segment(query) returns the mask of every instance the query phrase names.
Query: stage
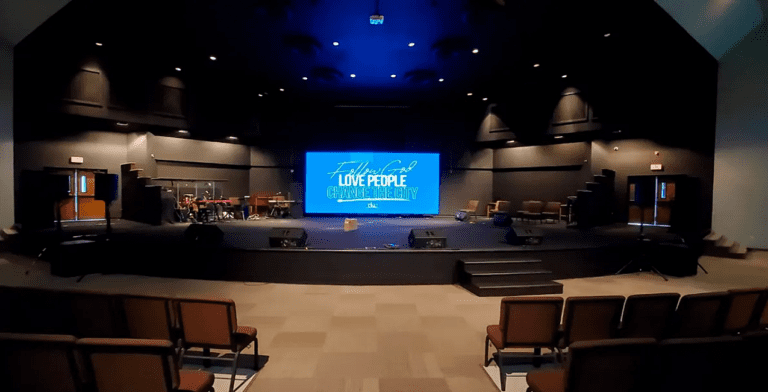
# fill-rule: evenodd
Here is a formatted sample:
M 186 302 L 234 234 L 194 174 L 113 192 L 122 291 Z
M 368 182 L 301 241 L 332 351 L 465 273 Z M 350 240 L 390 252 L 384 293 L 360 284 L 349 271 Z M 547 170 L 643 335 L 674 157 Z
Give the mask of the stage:
M 496 227 L 488 218 L 476 218 L 465 223 L 450 217 L 358 217 L 358 230 L 344 231 L 344 217 L 307 217 L 299 219 L 261 219 L 252 221 L 230 220 L 204 224 L 204 235 L 192 237 L 188 235 L 189 223 L 166 224 L 155 226 L 115 219 L 109 240 L 104 240 L 105 222 L 72 222 L 63 224 L 62 237 L 64 244 L 58 247 L 56 231 L 51 229 L 25 235 L 25 248 L 32 253 L 37 245 L 47 244 L 44 259 L 51 261 L 53 273 L 72 276 L 93 273 L 129 273 L 146 275 L 225 280 L 286 283 L 344 284 L 451 284 L 460 281 L 460 260 L 537 260 L 557 279 L 605 275 L 614 273 L 636 254 L 640 227 L 618 224 L 582 230 L 567 228 L 564 223 L 512 223 L 515 228 L 533 228 L 543 237 L 540 245 L 510 245 L 505 239 L 510 227 Z M 269 233 L 275 228 L 302 228 L 307 234 L 306 246 L 301 248 L 270 248 Z M 447 247 L 442 249 L 415 249 L 408 246 L 408 238 L 412 229 L 431 229 L 446 238 Z M 647 227 L 643 230 L 647 238 L 657 242 L 673 242 L 677 238 L 665 228 Z

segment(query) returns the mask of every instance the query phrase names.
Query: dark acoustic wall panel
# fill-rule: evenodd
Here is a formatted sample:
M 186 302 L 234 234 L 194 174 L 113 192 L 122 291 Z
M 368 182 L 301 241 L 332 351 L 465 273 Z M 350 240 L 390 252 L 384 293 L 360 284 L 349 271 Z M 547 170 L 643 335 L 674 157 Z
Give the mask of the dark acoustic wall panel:
M 161 85 L 157 87 L 154 110 L 156 114 L 164 116 L 179 117 L 184 117 L 184 89 L 171 86 Z
M 101 72 L 93 69 L 80 69 L 73 77 L 70 83 L 69 88 L 65 97 L 65 101 L 72 103 L 99 107 L 103 106 L 103 92 L 104 84 Z
M 588 120 L 588 109 L 587 104 L 583 99 L 579 93 L 569 93 L 566 95 L 562 96 L 553 113 L 553 124 L 565 124 L 577 122 L 583 122 Z
M 590 154 L 591 148 L 590 144 L 586 142 L 578 142 L 550 145 L 519 147 L 498 149 L 494 151 L 494 166 L 495 170 L 556 167 L 575 166 L 584 165 Z

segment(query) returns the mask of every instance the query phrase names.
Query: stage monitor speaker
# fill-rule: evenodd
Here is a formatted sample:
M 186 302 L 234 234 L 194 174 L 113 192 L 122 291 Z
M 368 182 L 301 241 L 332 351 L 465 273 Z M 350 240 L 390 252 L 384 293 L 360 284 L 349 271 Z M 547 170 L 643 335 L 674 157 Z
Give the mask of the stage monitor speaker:
M 470 217 L 469 213 L 468 213 L 464 211 L 457 211 L 455 215 L 455 219 L 461 221 L 467 221 Z
M 507 227 L 511 226 L 512 220 L 512 216 L 508 213 L 501 212 L 494 214 L 493 221 L 493 222 L 495 226 Z
M 214 246 L 220 244 L 223 240 L 223 233 L 219 226 L 195 223 L 197 224 L 191 224 L 186 230 L 184 234 L 187 241 L 202 245 Z
M 306 246 L 307 235 L 304 229 L 300 228 L 272 228 L 269 237 L 270 247 L 295 248 L 304 247 Z
M 118 174 L 95 173 L 95 199 L 98 200 L 104 201 L 108 204 L 116 200 L 117 199 L 118 183 Z
M 410 231 L 408 243 L 411 248 L 425 248 L 432 249 L 447 248 L 447 240 L 441 231 L 432 229 L 413 229 Z
M 537 229 L 529 228 L 510 227 L 510 229 L 506 236 L 507 243 L 514 245 L 540 245 L 543 239 L 543 235 L 541 231 Z

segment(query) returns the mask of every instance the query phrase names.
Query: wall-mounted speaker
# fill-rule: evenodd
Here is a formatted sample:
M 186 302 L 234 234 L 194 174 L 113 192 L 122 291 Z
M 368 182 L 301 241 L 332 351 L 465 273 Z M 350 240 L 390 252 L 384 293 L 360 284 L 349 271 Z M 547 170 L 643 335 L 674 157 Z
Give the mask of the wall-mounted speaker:
M 423 248 L 432 249 L 447 248 L 447 240 L 441 231 L 432 229 L 413 229 L 410 231 L 408 243 L 411 248 Z
M 467 221 L 470 217 L 469 213 L 468 213 L 464 211 L 457 211 L 455 215 L 455 219 L 461 221 Z
M 507 243 L 514 245 L 540 245 L 543 239 L 543 235 L 541 231 L 537 229 L 528 228 L 510 227 L 510 229 L 506 236 Z
M 272 228 L 269 237 L 270 247 L 295 248 L 305 247 L 306 245 L 307 235 L 304 229 L 300 228 Z
M 104 201 L 108 204 L 117 199 L 118 181 L 118 174 L 95 173 L 95 187 L 94 191 L 96 200 L 100 200 Z

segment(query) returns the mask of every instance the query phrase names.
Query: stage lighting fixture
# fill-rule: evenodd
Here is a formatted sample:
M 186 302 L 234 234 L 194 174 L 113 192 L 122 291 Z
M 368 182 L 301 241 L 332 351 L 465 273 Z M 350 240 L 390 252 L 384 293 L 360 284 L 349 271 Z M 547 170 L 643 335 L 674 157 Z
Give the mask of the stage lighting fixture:
M 98 46 L 102 46 L 104 45 L 100 42 L 96 42 L 95 45 Z
M 175 70 L 177 71 L 181 71 L 181 68 L 180 67 L 176 67 Z
M 371 15 L 369 19 L 370 24 L 373 25 L 382 25 L 384 20 L 384 16 L 382 15 Z
M 305 81 L 309 79 L 306 77 L 302 77 L 302 80 L 306 80 Z
M 339 46 L 339 42 L 334 41 L 333 44 L 333 46 Z
M 442 78 L 441 78 L 437 81 L 442 82 L 445 80 Z
M 537 63 L 532 66 L 535 68 L 541 67 L 540 66 L 540 64 Z
M 415 43 L 412 42 L 407 45 L 410 47 L 416 46 L 415 45 Z

